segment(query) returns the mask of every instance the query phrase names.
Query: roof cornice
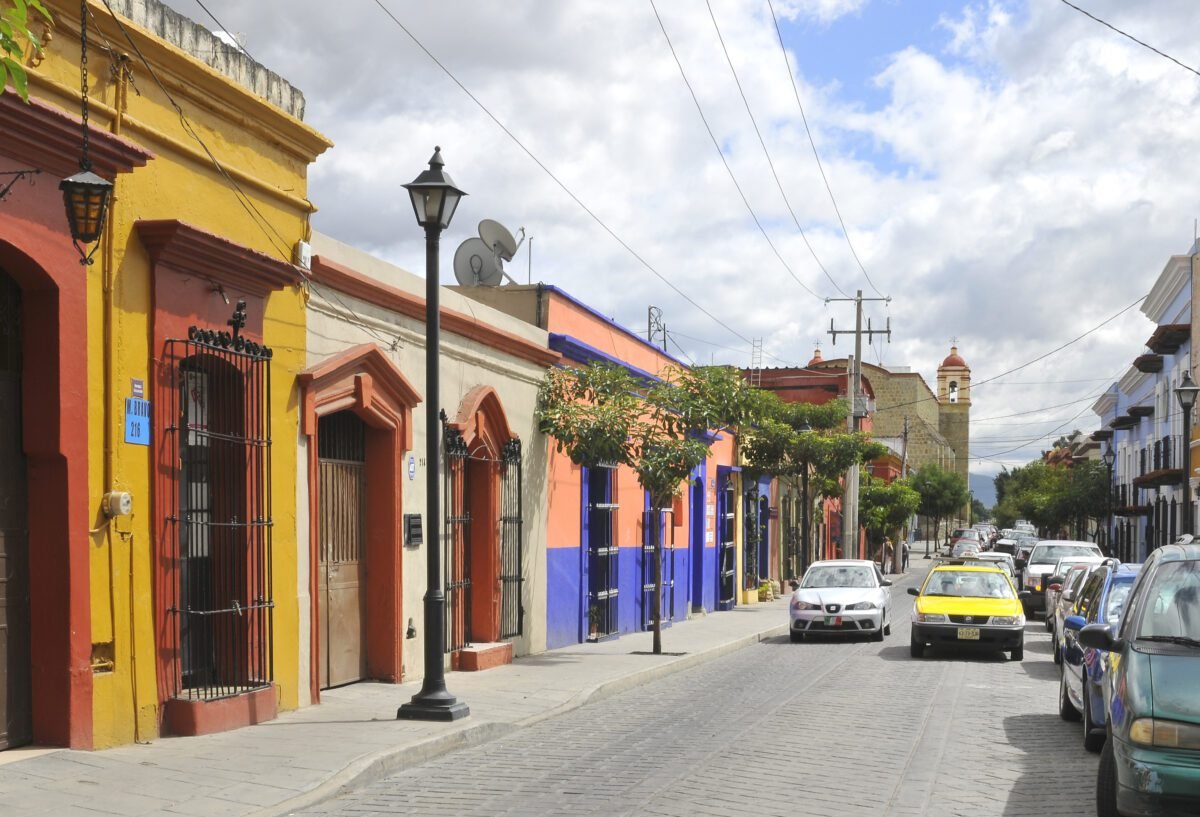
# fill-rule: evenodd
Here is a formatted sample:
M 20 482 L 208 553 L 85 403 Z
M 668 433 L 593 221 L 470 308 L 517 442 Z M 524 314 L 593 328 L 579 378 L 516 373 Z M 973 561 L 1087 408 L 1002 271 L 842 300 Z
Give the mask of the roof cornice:
M 1161 324 L 1168 317 L 1165 313 L 1179 294 L 1190 281 L 1191 255 L 1175 255 L 1170 257 L 1141 306 L 1142 313 L 1156 324 Z

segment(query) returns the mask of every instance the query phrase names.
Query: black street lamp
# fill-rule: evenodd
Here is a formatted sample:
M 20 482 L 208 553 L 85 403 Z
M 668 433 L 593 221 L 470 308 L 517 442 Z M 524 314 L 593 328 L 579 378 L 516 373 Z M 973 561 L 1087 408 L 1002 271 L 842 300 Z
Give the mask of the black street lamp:
M 1114 489 L 1113 482 L 1113 469 L 1116 456 L 1110 442 L 1101 458 L 1107 469 L 1106 515 L 1105 548 L 1110 556 L 1116 555 L 1112 543 L 1112 502 Z
M 449 224 L 463 193 L 444 171 L 440 147 L 436 147 L 427 169 L 405 187 L 409 191 L 418 224 L 426 230 L 426 379 L 425 398 L 426 420 L 426 508 L 427 588 L 424 598 L 424 677 L 421 690 L 397 710 L 397 719 L 453 721 L 470 715 L 468 706 L 451 695 L 446 687 L 444 667 L 445 597 L 442 586 L 441 565 L 442 532 L 439 487 L 440 444 L 439 357 L 440 353 L 439 256 L 440 234 Z
M 1183 460 L 1184 481 L 1183 534 L 1193 534 L 1193 515 L 1190 480 L 1191 475 L 1190 456 L 1191 424 L 1191 414 L 1200 389 L 1192 380 L 1189 372 L 1185 371 L 1181 380 L 1174 392 L 1183 411 Z

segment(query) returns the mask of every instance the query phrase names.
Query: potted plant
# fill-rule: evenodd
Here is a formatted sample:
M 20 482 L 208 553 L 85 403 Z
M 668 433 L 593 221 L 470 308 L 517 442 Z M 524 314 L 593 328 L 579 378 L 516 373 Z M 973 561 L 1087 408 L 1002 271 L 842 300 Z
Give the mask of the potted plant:
M 588 614 L 589 624 L 589 638 L 597 638 L 599 631 L 600 611 L 598 605 L 592 604 L 589 608 Z

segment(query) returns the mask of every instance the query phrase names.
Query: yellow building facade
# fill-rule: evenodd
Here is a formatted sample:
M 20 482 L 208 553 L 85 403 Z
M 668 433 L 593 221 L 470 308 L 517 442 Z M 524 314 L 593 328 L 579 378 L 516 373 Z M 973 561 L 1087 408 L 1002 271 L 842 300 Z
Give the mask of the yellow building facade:
M 84 365 L 61 366 L 83 380 L 59 377 L 57 410 L 85 416 L 70 433 L 84 435 L 85 468 L 62 451 L 82 477 L 71 493 L 74 514 L 65 530 L 72 609 L 64 649 L 51 654 L 30 646 L 30 740 L 98 749 L 165 733 L 194 734 L 255 722 L 299 701 L 299 606 L 297 513 L 298 373 L 305 368 L 305 271 L 292 263 L 314 208 L 306 198 L 307 168 L 331 143 L 302 121 L 304 100 L 296 88 L 154 0 L 128 4 L 88 2 L 90 117 L 97 171 L 116 182 L 108 219 L 92 266 L 76 264 L 56 286 L 79 296 L 84 325 L 59 311 L 59 336 L 75 331 L 86 349 Z M 31 107 L 39 116 L 62 119 L 64 135 L 80 121 L 80 6 L 50 1 L 51 24 L 35 24 L 44 52 L 28 59 Z M 27 264 L 59 270 L 65 219 L 61 204 L 15 198 L 0 216 L 0 275 Z M 39 365 L 30 323 L 25 320 L 20 338 L 18 383 L 27 426 Z M 36 679 L 63 675 L 70 700 L 66 724 Z M 33 563 L 29 579 L 31 619 L 56 585 Z M 27 315 L 36 287 L 14 273 L 14 298 Z M 7 166 L 40 159 L 32 149 L 0 152 Z M 37 475 L 31 464 L 24 477 L 32 515 Z M 58 163 L 79 146 L 63 142 Z M 18 125 L 25 113 L 6 99 Z

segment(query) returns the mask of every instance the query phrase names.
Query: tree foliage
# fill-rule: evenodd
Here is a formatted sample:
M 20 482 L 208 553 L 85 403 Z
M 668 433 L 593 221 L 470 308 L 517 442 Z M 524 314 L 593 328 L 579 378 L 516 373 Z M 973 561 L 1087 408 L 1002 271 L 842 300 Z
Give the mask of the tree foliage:
M 649 382 L 633 377 L 626 368 L 604 363 L 594 363 L 584 368 L 549 369 L 540 389 L 537 413 L 540 429 L 555 440 L 556 447 L 575 463 L 588 466 L 603 463 L 632 467 L 642 488 L 649 494 L 651 508 L 663 508 L 708 455 L 707 435 L 711 430 L 732 429 L 755 422 L 764 403 L 761 394 L 747 385 L 736 370 L 727 367 L 667 368 L 656 381 Z M 651 513 L 655 554 L 654 653 L 661 653 L 661 558 L 660 513 Z
M 921 467 L 911 479 L 911 485 L 920 495 L 919 513 L 933 521 L 935 533 L 939 529 L 941 521 L 953 514 L 968 501 L 969 491 L 965 480 L 955 472 L 944 469 L 935 463 L 930 463 Z
M 911 479 L 898 479 L 888 483 L 863 471 L 860 476 L 859 512 L 860 520 L 872 541 L 881 541 L 886 535 L 898 542 L 903 538 L 901 533 L 911 516 L 916 513 L 921 504 L 921 494 L 911 486 Z
M 1100 519 L 1107 513 L 1109 484 L 1107 468 L 1100 462 L 1086 460 L 1074 463 L 1068 467 L 1051 467 L 1039 460 L 1000 474 L 996 479 L 998 501 L 995 511 L 996 522 L 1004 527 L 1011 526 L 1018 517 L 1028 519 L 1039 529 L 1052 535 L 1067 533 L 1080 540 L 1088 535 L 1088 519 Z
M 29 28 L 29 15 L 30 9 L 50 22 L 51 16 L 40 0 L 2 0 L 6 7 L 0 14 L 0 88 L 4 87 L 11 78 L 13 87 L 23 101 L 28 102 L 28 79 L 24 64 L 24 57 L 27 44 L 31 46 L 35 53 L 41 53 L 41 48 L 36 38 Z

